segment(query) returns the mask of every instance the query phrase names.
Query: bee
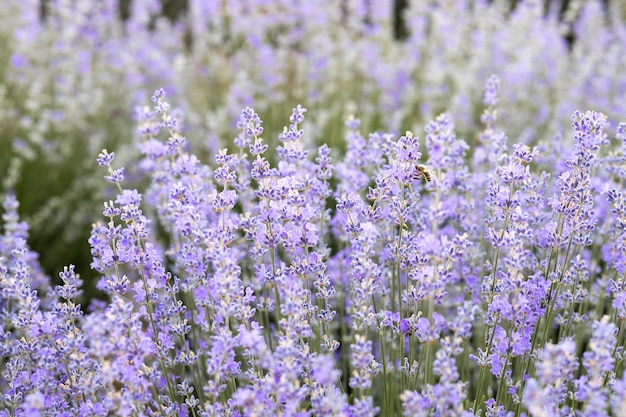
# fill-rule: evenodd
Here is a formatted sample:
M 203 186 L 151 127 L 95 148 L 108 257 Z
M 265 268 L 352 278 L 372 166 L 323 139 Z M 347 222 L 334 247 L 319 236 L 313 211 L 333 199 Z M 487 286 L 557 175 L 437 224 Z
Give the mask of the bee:
M 413 178 L 415 180 L 419 180 L 423 178 L 426 182 L 432 182 L 432 173 L 430 169 L 426 166 L 421 164 L 419 164 L 415 166 L 415 168 L 412 179 Z

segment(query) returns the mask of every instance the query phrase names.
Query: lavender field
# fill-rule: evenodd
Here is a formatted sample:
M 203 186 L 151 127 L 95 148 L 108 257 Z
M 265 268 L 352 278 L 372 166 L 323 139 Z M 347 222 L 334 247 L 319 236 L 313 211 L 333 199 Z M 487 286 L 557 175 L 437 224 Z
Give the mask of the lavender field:
M 0 417 L 41 416 L 314 417 L 626 416 L 626 7 L 617 1 L 410 0 L 398 21 L 393 0 L 188 0 L 175 16 L 158 0 L 3 0 L 0 10 L 0 380 Z

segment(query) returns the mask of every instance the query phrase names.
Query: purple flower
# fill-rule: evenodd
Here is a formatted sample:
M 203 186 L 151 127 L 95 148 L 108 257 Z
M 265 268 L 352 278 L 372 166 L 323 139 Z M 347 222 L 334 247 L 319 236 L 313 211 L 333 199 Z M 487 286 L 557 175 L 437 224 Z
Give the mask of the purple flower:
M 108 181 L 115 184 L 118 184 L 124 181 L 124 169 L 123 167 L 116 170 L 112 170 L 110 171 L 110 175 L 105 176 L 104 178 Z
M 115 156 L 115 152 L 109 153 L 105 148 L 98 156 L 97 161 L 99 165 L 103 167 L 106 167 L 111 166 L 110 165 L 113 160 Z
M 608 322 L 607 317 L 601 321 L 595 321 L 592 326 L 593 331 L 591 339 L 589 343 L 589 350 L 583 353 L 583 365 L 591 378 L 602 378 L 606 372 L 610 372 L 613 368 L 614 360 L 613 353 L 616 342 L 617 327 L 612 323 Z
M 495 107 L 498 103 L 498 93 L 500 86 L 501 81 L 497 75 L 493 74 L 487 79 L 486 83 L 485 92 L 483 101 L 485 105 L 491 107 Z
M 290 122 L 297 125 L 298 124 L 304 121 L 304 113 L 308 110 L 305 108 L 303 108 L 299 103 L 296 108 L 293 109 L 292 114 L 290 118 Z

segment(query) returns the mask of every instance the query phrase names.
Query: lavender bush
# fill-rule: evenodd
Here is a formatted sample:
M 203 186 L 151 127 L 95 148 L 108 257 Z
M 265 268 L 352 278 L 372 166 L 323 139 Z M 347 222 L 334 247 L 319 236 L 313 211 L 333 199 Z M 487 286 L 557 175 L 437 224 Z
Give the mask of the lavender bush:
M 306 146 L 314 147 L 326 141 L 338 156 L 344 154 L 345 119 L 357 113 L 365 131 L 417 131 L 446 110 L 454 117 L 457 132 L 474 148 L 481 128 L 481 82 L 497 72 L 506 86 L 500 97 L 500 125 L 514 140 L 534 146 L 539 139 L 561 134 L 567 139 L 566 121 L 575 108 L 592 108 L 617 121 L 624 115 L 624 65 L 626 34 L 619 1 L 611 1 L 608 9 L 602 1 L 570 2 L 569 10 L 561 14 L 556 0 L 546 11 L 538 0 L 521 1 L 512 11 L 508 1 L 413 1 L 403 15 L 409 35 L 401 41 L 393 37 L 392 0 L 310 0 L 305 2 L 189 0 L 187 11 L 174 21 L 163 17 L 163 6 L 159 0 L 133 0 L 121 16 L 119 0 L 5 0 L 0 11 L 0 98 L 0 148 L 1 194 L 15 193 L 21 203 L 21 213 L 32 226 L 30 243 L 41 252 L 42 263 L 48 272 L 62 267 L 59 260 L 68 255 L 86 270 L 88 252 L 70 254 L 70 250 L 81 247 L 105 192 L 90 163 L 102 148 L 118 149 L 118 159 L 132 171 L 136 151 L 126 140 L 132 135 L 129 112 L 157 87 L 163 87 L 186 113 L 190 145 L 201 160 L 207 160 L 228 143 L 241 108 L 251 106 L 263 115 L 268 142 L 273 148 L 294 103 L 303 103 L 311 109 L 307 122 Z M 569 45 L 564 36 L 571 35 L 576 39 Z
M 95 223 L 89 241 L 95 270 L 102 276 L 97 286 L 109 296 L 109 302 L 94 302 L 87 313 L 77 302 L 82 282 L 72 265 L 59 274 L 64 285 L 51 286 L 26 243 L 28 226 L 17 218 L 18 202 L 10 195 L 4 202 L 4 231 L 0 245 L 2 415 L 243 416 L 273 415 L 294 416 L 416 416 L 625 415 L 626 379 L 623 372 L 626 262 L 626 209 L 623 192 L 626 148 L 626 124 L 619 124 L 615 141 L 609 139 L 605 114 L 575 111 L 570 118 L 574 144 L 564 155 L 546 144 L 532 148 L 524 144 L 510 145 L 497 120 L 499 78 L 492 75 L 487 82 L 479 145 L 472 149 L 457 135 L 451 114 L 442 114 L 426 126 L 422 140 L 408 130 L 403 136 L 377 133 L 361 136 L 359 119 L 347 120 L 347 152 L 343 160 L 334 161 L 328 145 L 310 151 L 303 143 L 306 108 L 294 108 L 276 151 L 278 162 L 270 165 L 260 117 L 249 107 L 241 111 L 234 151 L 219 150 L 211 168 L 189 151 L 182 112 L 170 108 L 161 89 L 153 94 L 154 107 L 138 108 L 140 168 L 151 180 L 144 194 L 125 187 L 124 170 L 106 149 L 96 159 L 118 194 L 104 205 L 102 221 Z M 156 229 L 165 230 L 166 239 L 160 239 Z
M 296 7 L 285 1 L 189 1 L 189 14 L 176 22 L 162 18 L 160 1 L 134 0 L 126 20 L 120 19 L 118 1 L 51 0 L 42 18 L 38 1 L 7 0 L 0 10 L 0 99 L 0 167 L 3 208 L 0 241 L 0 416 L 345 416 L 626 416 L 624 357 L 626 306 L 626 145 L 624 57 L 626 32 L 615 2 L 606 10 L 599 1 L 574 2 L 564 15 L 528 0 L 509 11 L 498 1 L 414 2 L 404 15 L 411 35 L 401 42 L 392 37 L 391 1 L 307 1 Z M 75 262 L 75 249 L 91 251 L 91 267 L 69 265 L 50 280 L 39 263 Z M 92 274 L 104 300 L 84 298 Z M 146 92 L 158 86 L 150 106 L 144 106 Z M 133 136 L 128 108 L 139 125 Z M 87 246 L 80 229 L 91 224 Z M 165 91 L 180 107 L 171 109 Z

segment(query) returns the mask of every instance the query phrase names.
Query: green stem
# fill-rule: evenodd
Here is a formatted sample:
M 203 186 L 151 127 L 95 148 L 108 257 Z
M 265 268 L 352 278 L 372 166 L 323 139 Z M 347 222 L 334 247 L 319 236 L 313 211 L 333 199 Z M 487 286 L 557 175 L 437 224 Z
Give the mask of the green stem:
M 496 250 L 493 267 L 492 280 L 492 286 L 490 292 L 490 298 L 489 303 L 493 302 L 494 293 L 496 285 L 497 279 L 497 272 L 499 260 L 501 249 L 500 244 L 510 224 L 510 216 L 509 209 L 506 209 L 505 216 L 505 223 L 503 228 L 500 233 L 498 246 Z
M 146 311 L 148 312 L 149 321 L 153 331 L 153 335 L 154 341 L 157 346 L 161 346 L 158 337 L 158 332 L 153 317 L 152 305 L 149 299 L 149 293 L 148 286 L 143 269 L 140 272 L 140 273 L 144 288 L 145 294 Z M 176 401 L 175 391 L 174 391 L 165 362 L 162 358 L 159 358 L 159 362 L 165 378 L 168 389 L 169 394 L 172 401 Z
M 474 414 L 477 410 L 478 403 L 482 394 L 482 390 L 486 373 L 487 365 L 481 366 L 481 370 L 479 376 L 479 383 L 478 381 L 477 391 L 474 403 Z M 497 325 L 499 318 L 499 314 L 498 314 L 494 323 L 489 341 L 487 345 L 486 354 L 488 355 L 492 348 L 493 342 L 495 335 L 495 326 Z
M 380 325 L 380 322 L 377 317 L 377 323 L 381 333 L 380 345 L 381 347 L 381 358 L 383 369 L 383 373 L 382 377 L 383 381 L 383 415 L 388 415 L 389 407 L 390 402 L 388 397 L 389 393 L 387 387 L 387 383 L 386 379 L 387 375 L 387 363 L 385 349 L 384 331 Z M 371 295 L 372 301 L 375 314 L 378 315 L 378 308 L 377 310 L 374 294 Z
M 502 396 L 506 390 L 506 383 L 505 372 L 509 362 L 509 354 L 507 354 L 506 358 L 505 363 L 502 369 L 502 374 L 499 382 L 498 389 L 496 395 L 496 404 L 501 404 L 502 400 Z
M 613 350 L 612 357 L 615 358 L 616 356 L 617 349 L 619 346 L 623 346 L 622 340 L 624 335 L 625 329 L 626 328 L 624 319 L 620 319 L 619 328 L 618 334 L 616 338 L 616 342 L 615 346 Z M 620 369 L 620 365 L 622 361 L 616 359 L 614 367 L 614 374 L 615 378 L 619 378 L 618 373 Z M 607 374 L 605 378 L 603 386 L 607 384 L 609 375 Z

